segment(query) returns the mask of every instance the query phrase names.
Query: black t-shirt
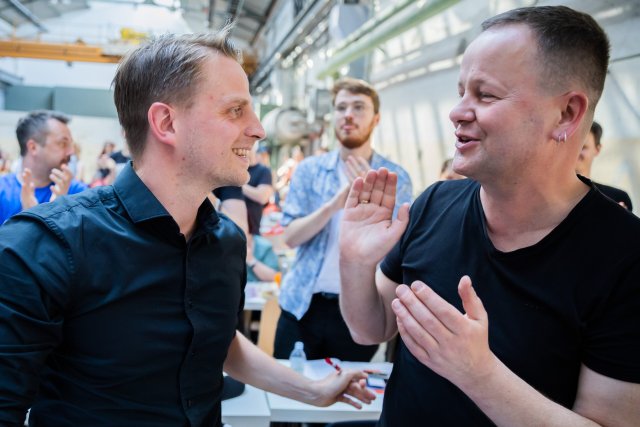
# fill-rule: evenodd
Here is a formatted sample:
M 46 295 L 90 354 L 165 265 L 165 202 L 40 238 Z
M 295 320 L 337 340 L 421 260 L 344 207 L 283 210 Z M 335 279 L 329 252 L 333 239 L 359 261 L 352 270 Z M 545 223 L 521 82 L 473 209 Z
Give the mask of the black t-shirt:
M 424 281 L 452 305 L 463 311 L 457 289 L 460 276 L 469 275 L 489 317 L 489 345 L 496 356 L 521 378 L 554 401 L 570 408 L 574 402 L 581 363 L 604 375 L 629 382 L 640 382 L 640 237 L 640 220 L 592 189 L 554 230 L 533 246 L 506 253 L 497 250 L 490 241 L 479 196 L 479 184 L 471 180 L 436 182 L 413 203 L 409 226 L 401 240 L 380 265 L 383 273 L 394 282 L 409 284 L 416 280 Z M 380 426 L 488 426 L 494 424 L 458 388 L 420 363 L 400 340 L 393 371 L 387 387 Z
M 632 212 L 632 203 L 628 194 L 624 191 L 615 187 L 593 182 L 597 189 L 606 196 L 612 200 L 617 203 L 623 202 L 628 210 Z
M 266 204 L 260 204 L 244 196 L 241 187 L 233 187 L 220 187 L 213 191 L 215 196 L 222 201 L 232 199 L 244 199 L 247 209 L 249 234 L 259 234 L 261 218 L 263 209 Z M 263 184 L 272 185 L 272 180 L 271 169 L 259 163 L 249 167 L 248 170 L 250 177 L 248 185 L 255 187 Z
M 248 226 L 250 234 L 260 234 L 260 226 L 263 209 L 266 204 L 260 204 L 246 197 L 245 198 L 248 215 Z M 272 185 L 272 177 L 271 170 L 267 167 L 259 163 L 249 167 L 248 171 L 250 175 L 250 178 L 248 183 L 250 186 L 257 187 L 263 184 Z

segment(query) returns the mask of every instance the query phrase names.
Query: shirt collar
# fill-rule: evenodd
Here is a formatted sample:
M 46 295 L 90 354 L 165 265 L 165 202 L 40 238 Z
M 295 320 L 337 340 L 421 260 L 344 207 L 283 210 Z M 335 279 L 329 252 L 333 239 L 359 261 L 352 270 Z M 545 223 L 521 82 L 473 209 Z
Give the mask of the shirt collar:
M 340 149 L 336 149 L 327 154 L 324 163 L 324 167 L 328 170 L 335 170 L 338 166 L 339 161 L 340 159 L 339 155 Z M 375 150 L 372 150 L 372 154 L 371 161 L 370 165 L 372 169 L 378 169 L 381 165 L 381 156 L 378 155 Z
M 164 217 L 170 217 L 169 213 L 138 176 L 132 167 L 132 163 L 130 160 L 118 175 L 113 185 L 116 193 L 120 198 L 125 209 L 134 223 L 136 223 L 155 218 Z

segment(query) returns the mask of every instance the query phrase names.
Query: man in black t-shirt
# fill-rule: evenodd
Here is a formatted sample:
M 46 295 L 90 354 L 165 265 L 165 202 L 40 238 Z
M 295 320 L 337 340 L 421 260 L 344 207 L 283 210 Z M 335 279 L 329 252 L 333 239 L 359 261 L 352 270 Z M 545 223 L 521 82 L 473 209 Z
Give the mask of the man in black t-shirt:
M 590 131 L 585 140 L 576 164 L 576 173 L 591 179 L 591 170 L 594 159 L 600 154 L 601 148 L 601 139 L 603 131 L 601 126 L 595 121 L 593 121 Z M 607 197 L 616 202 L 630 211 L 632 211 L 632 204 L 629 195 L 623 190 L 610 186 L 594 182 L 595 186 Z
M 590 16 L 562 6 L 520 8 L 484 21 L 482 33 L 468 46 L 461 64 L 458 88 L 460 100 L 450 113 L 456 136 L 453 170 L 472 179 L 434 183 L 411 206 L 402 206 L 396 220 L 392 220 L 396 175 L 382 168 L 354 181 L 346 203 L 340 234 L 341 310 L 355 340 L 363 345 L 382 342 L 399 332 L 401 336 L 379 423 L 383 426 L 500 426 L 640 425 L 640 257 L 640 220 L 606 199 L 588 179 L 575 175 L 575 163 L 591 123 L 607 71 L 609 44 L 606 34 Z

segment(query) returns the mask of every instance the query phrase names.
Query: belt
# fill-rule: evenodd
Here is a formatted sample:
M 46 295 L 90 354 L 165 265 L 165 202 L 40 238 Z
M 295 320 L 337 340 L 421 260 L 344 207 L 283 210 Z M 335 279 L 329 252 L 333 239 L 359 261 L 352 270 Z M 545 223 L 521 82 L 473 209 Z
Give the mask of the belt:
M 324 299 L 329 300 L 338 300 L 339 298 L 339 294 L 335 293 L 323 292 L 317 292 L 319 293 L 315 293 L 314 296 L 318 296 Z

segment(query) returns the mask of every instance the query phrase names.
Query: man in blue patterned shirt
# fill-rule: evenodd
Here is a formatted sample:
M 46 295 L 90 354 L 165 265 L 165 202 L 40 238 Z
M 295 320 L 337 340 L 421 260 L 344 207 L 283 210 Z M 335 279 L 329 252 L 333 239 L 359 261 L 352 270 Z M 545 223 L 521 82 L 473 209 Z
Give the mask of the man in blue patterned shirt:
M 410 177 L 404 169 L 373 151 L 371 144 L 371 135 L 380 120 L 378 95 L 375 89 L 364 81 L 351 78 L 344 78 L 336 82 L 333 88 L 334 121 L 335 135 L 340 144 L 339 148 L 324 155 L 311 157 L 299 164 L 292 178 L 284 209 L 285 243 L 298 249 L 292 270 L 285 276 L 280 295 L 282 313 L 277 326 L 273 355 L 278 358 L 287 358 L 296 341 L 304 341 L 307 358 L 337 357 L 344 360 L 369 361 L 377 350 L 378 345 L 364 346 L 354 342 L 339 310 L 339 296 L 340 286 L 338 240 L 340 220 L 350 184 L 357 176 L 364 176 L 367 170 L 384 167 L 397 176 L 398 186 L 396 212 L 398 206 L 411 200 L 412 188 Z

